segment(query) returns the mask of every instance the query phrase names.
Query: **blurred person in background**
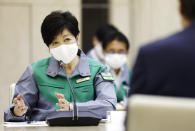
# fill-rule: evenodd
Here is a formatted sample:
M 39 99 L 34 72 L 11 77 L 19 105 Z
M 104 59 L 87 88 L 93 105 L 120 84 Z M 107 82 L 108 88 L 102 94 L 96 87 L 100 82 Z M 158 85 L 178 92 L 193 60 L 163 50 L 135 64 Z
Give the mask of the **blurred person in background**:
M 195 97 L 195 0 L 179 0 L 180 8 L 180 12 L 182 19 L 184 30 L 168 37 L 151 43 L 140 48 L 133 70 L 133 74 L 131 84 L 131 90 L 128 95 L 137 94 L 162 95 L 166 96 L 187 97 Z
M 78 22 L 76 18 L 69 12 L 55 11 L 48 15 L 44 20 L 41 27 L 41 31 L 44 42 L 49 49 L 52 56 L 38 61 L 28 66 L 24 73 L 16 84 L 14 97 L 12 106 L 6 110 L 4 114 L 4 121 L 41 121 L 46 119 L 48 113 L 55 111 L 69 111 L 73 109 L 71 105 L 74 99 L 71 93 L 71 88 L 73 88 L 76 96 L 76 100 L 78 108 L 84 110 L 96 113 L 102 118 L 106 118 L 107 111 L 115 110 L 115 106 L 117 101 L 116 96 L 114 89 L 113 79 L 111 73 L 109 73 L 104 65 L 87 57 L 82 50 L 78 48 L 78 43 L 79 33 Z
M 112 25 L 108 24 L 104 25 L 98 28 L 93 37 L 92 42 L 94 48 L 91 49 L 87 54 L 88 57 L 98 61 L 102 63 L 104 63 L 104 56 L 102 47 L 102 43 L 104 40 L 106 35 L 110 33 L 118 31 L 117 28 Z
M 109 70 L 112 74 L 114 78 L 115 87 L 115 91 L 117 96 L 117 102 L 123 102 L 123 100 L 127 97 L 127 93 L 129 90 L 131 74 L 131 70 L 128 68 L 127 63 L 127 58 L 130 45 L 128 40 L 124 34 L 120 32 L 113 32 L 106 36 L 104 41 L 103 42 L 103 50 L 105 57 L 105 63 L 108 67 Z

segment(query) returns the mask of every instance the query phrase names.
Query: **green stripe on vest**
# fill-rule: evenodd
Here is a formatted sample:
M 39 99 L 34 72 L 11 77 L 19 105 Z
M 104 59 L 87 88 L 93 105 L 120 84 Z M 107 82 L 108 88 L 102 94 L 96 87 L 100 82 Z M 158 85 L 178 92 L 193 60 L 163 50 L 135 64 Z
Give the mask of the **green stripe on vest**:
M 58 101 L 58 100 L 54 94 L 57 92 L 63 94 L 64 94 L 65 99 L 70 102 L 73 102 L 73 99 L 71 91 L 66 77 L 58 75 L 55 77 L 54 78 L 47 75 L 47 71 L 50 59 L 50 57 L 45 59 L 44 59 L 32 64 L 33 69 L 34 73 L 34 77 L 38 88 L 40 93 L 43 97 L 54 105 L 56 109 L 59 109 L 59 107 L 55 105 Z M 97 73 L 104 69 L 105 68 L 104 65 L 100 64 L 100 63 L 95 61 L 91 59 L 88 59 L 90 70 L 91 76 L 87 77 L 83 77 L 79 75 L 74 76 L 70 78 L 69 79 L 71 83 L 73 88 L 76 95 L 76 101 L 79 102 L 86 102 L 94 99 L 95 95 L 94 86 L 94 79 Z

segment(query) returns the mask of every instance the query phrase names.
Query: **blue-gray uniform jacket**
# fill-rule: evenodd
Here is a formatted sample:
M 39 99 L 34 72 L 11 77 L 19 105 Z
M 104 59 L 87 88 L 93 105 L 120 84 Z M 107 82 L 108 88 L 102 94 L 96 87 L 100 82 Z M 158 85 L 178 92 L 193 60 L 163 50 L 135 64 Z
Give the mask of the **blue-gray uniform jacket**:
M 120 82 L 118 83 L 116 83 L 116 79 L 117 79 L 114 74 L 115 84 L 115 91 L 117 96 L 117 100 L 118 102 L 123 101 L 126 96 L 127 98 L 128 93 L 130 90 L 130 83 L 131 75 L 131 71 L 125 63 L 121 68 L 120 72 L 118 77 L 120 77 L 118 81 Z M 112 72 L 113 74 L 115 73 L 113 72 Z
M 14 104 L 4 112 L 4 121 L 23 121 L 32 120 L 36 121 L 45 120 L 47 114 L 51 112 L 56 110 L 53 104 L 52 104 L 41 94 L 37 85 L 37 81 L 35 80 L 33 68 L 32 64 L 27 67 L 27 68 L 24 73 L 19 80 L 16 85 L 14 97 L 15 97 L 19 94 L 22 94 L 25 105 L 28 106 L 28 110 L 26 114 L 24 116 L 20 117 L 15 116 L 13 113 Z M 104 78 L 101 73 L 103 73 L 107 71 L 106 66 L 102 71 L 97 73 L 93 81 L 94 94 L 95 98 L 92 100 L 86 102 L 82 102 L 78 103 L 77 104 L 79 110 L 86 110 L 97 113 L 103 118 L 106 118 L 106 111 L 108 111 L 115 110 L 116 102 L 117 102 L 116 95 L 114 90 L 114 86 L 113 82 L 105 79 Z M 78 75 L 82 78 L 87 76 L 90 77 L 91 73 L 90 67 L 89 60 L 86 56 L 81 50 L 80 52 L 80 61 L 78 65 L 72 75 L 73 76 Z M 49 61 L 48 67 L 46 72 L 44 73 L 48 76 L 55 79 L 58 75 L 67 77 L 66 76 L 66 72 L 65 74 L 64 68 L 61 68 L 59 62 L 53 57 L 51 57 Z

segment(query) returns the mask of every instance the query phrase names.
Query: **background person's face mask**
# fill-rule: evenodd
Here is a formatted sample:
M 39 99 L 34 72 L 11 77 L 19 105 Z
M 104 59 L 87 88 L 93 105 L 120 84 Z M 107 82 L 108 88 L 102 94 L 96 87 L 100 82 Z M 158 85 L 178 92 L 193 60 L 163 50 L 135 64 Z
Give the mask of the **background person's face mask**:
M 50 48 L 50 51 L 53 57 L 59 61 L 62 61 L 66 64 L 70 63 L 76 56 L 78 51 L 78 47 L 77 43 L 72 43 L 74 44 L 66 44 L 68 45 L 63 44 L 55 48 Z
M 105 61 L 108 66 L 113 69 L 118 69 L 122 67 L 127 61 L 127 56 L 124 54 L 117 54 L 119 53 L 109 54 L 109 53 L 105 55 Z

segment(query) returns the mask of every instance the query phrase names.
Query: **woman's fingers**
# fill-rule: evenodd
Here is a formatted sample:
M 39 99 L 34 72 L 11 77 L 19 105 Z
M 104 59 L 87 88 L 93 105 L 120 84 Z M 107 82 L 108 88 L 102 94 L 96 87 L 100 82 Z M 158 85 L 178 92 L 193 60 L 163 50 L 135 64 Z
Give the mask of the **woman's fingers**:
M 69 111 L 69 107 L 64 107 L 56 110 L 57 112 L 62 111 Z
M 55 95 L 58 99 L 64 99 L 64 95 L 56 92 Z
M 14 114 L 17 116 L 23 116 L 27 111 L 28 107 L 26 106 L 21 107 L 17 106 L 15 106 L 14 109 Z
M 66 104 L 68 102 L 64 99 L 58 99 L 58 102 L 61 104 Z
M 20 115 L 21 113 L 22 115 L 26 113 L 28 108 L 27 106 L 23 106 L 25 107 L 20 107 L 18 110 Z
M 13 102 L 16 106 L 17 102 L 17 98 L 14 98 Z
M 27 112 L 28 107 L 26 106 L 25 105 L 25 104 L 22 98 L 23 97 L 20 93 L 16 98 L 14 98 L 13 102 L 15 106 L 14 109 L 14 114 L 18 116 L 22 116 L 23 114 Z
M 59 106 L 61 107 L 64 107 L 69 106 L 69 102 L 67 100 L 63 99 L 58 99 L 58 103 L 55 104 Z
M 58 103 L 55 104 L 58 106 L 60 106 L 60 109 L 55 110 L 57 111 L 68 111 L 70 107 L 70 105 L 68 101 L 64 98 L 64 95 L 56 92 L 55 95 L 58 99 Z
M 14 101 L 15 106 L 22 107 L 26 106 L 25 105 L 23 100 L 21 98 L 20 100 L 16 99 Z
M 22 95 L 20 93 L 15 99 L 14 97 L 13 103 L 16 104 L 18 103 L 18 101 L 22 100 Z
M 21 108 L 21 111 L 25 113 L 26 113 L 26 112 L 28 108 L 29 107 L 25 106 Z
M 18 100 L 22 99 L 23 95 L 22 97 L 22 94 L 19 94 L 17 97 Z
M 15 105 L 16 108 L 20 110 L 25 110 L 27 108 L 24 103 L 19 103 Z

